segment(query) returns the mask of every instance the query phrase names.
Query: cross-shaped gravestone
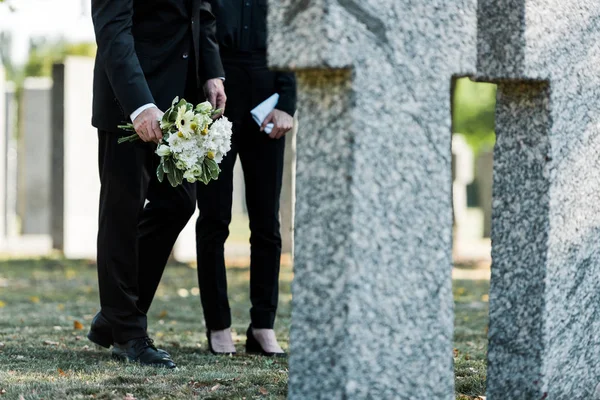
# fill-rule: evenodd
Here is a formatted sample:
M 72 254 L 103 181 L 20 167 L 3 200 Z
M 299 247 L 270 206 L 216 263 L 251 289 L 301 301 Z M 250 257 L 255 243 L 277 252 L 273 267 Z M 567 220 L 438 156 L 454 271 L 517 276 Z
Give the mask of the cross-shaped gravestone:
M 595 0 L 479 0 L 478 73 L 482 79 L 498 82 L 497 141 L 494 157 L 494 189 L 492 234 L 493 248 L 492 285 L 490 299 L 488 398 L 493 400 L 508 399 L 600 399 L 600 270 L 600 8 Z
M 300 121 L 297 143 L 297 184 L 295 246 L 289 397 L 295 399 L 453 399 L 452 339 L 453 325 L 451 282 L 452 209 L 451 200 L 451 83 L 454 75 L 475 72 L 476 2 L 433 0 L 282 0 L 269 3 L 269 58 L 271 67 L 296 70 L 298 74 Z

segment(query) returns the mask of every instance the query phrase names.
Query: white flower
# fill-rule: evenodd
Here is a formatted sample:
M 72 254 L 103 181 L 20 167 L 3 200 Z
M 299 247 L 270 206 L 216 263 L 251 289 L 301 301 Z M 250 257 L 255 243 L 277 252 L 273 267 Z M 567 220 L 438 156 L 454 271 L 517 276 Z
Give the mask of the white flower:
M 213 108 L 210 102 L 206 101 L 205 102 L 198 104 L 196 108 L 196 112 L 203 114 L 207 114 L 210 115 L 212 111 Z
M 196 176 L 193 171 L 194 170 L 189 169 L 184 172 L 183 177 L 185 179 L 190 183 L 193 183 L 197 181 Z
M 209 115 L 201 114 L 196 114 L 195 117 L 195 124 L 196 122 L 198 128 L 198 132 L 199 132 L 204 135 L 209 132 L 208 131 L 208 127 L 212 120 Z
M 157 147 L 156 154 L 161 157 L 165 157 L 171 155 L 171 149 L 166 145 L 161 145 Z
M 191 137 L 194 132 L 192 126 L 191 126 L 195 116 L 193 110 L 187 111 L 187 105 L 183 105 L 179 107 L 177 114 L 176 125 L 180 133 L 182 133 L 184 137 L 188 138 Z

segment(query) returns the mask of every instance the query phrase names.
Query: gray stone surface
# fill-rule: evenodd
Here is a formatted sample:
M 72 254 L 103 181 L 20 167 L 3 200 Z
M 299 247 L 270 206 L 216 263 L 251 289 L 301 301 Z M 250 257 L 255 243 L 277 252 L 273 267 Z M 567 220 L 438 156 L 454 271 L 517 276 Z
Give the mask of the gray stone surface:
M 52 111 L 52 199 L 51 203 L 52 213 L 52 240 L 54 248 L 62 251 L 67 258 L 78 258 L 95 259 L 98 225 L 98 213 L 100 186 L 97 159 L 98 150 L 97 133 L 90 123 L 92 110 L 92 83 L 94 59 L 86 57 L 68 57 L 63 64 L 55 64 L 53 73 L 54 81 Z
M 600 230 L 600 75 L 598 69 L 600 58 L 600 9 L 594 1 L 577 0 L 565 2 L 557 0 L 482 0 L 479 5 L 478 73 L 482 79 L 498 82 L 497 130 L 498 142 L 494 153 L 493 248 L 492 283 L 490 301 L 488 399 L 595 399 L 600 375 L 600 293 L 597 286 L 600 273 L 600 253 L 598 245 Z
M 18 213 L 20 218 L 22 234 L 50 234 L 51 198 L 51 185 L 50 181 L 51 169 L 51 96 L 52 80 L 48 78 L 27 78 L 24 83 L 21 112 L 21 134 L 19 146 L 18 185 Z
M 290 399 L 453 399 L 452 343 L 451 246 L 452 236 L 450 90 L 452 75 L 473 72 L 475 67 L 476 9 L 475 1 L 345 0 L 283 0 L 269 4 L 270 65 L 298 71 L 300 124 L 297 142 L 297 169 L 295 247 L 289 393 Z

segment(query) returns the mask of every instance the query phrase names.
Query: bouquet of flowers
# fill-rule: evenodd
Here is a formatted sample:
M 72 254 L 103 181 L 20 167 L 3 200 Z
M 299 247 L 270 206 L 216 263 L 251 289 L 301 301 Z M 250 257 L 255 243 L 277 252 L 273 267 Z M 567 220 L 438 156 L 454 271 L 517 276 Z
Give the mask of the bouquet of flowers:
M 170 184 L 174 187 L 180 185 L 184 179 L 191 183 L 198 181 L 208 184 L 212 180 L 218 178 L 220 171 L 219 165 L 223 158 L 231 148 L 232 124 L 225 116 L 213 121 L 214 116 L 219 114 L 222 110 L 215 110 L 209 102 L 200 103 L 196 107 L 183 99 L 176 97 L 173 101 L 171 106 L 165 113 L 160 122 L 160 127 L 163 133 L 163 137 L 159 143 L 156 152 L 160 159 L 160 163 L 157 169 L 158 180 L 162 182 L 166 176 Z M 141 139 L 135 134 L 119 139 L 119 143 L 135 141 Z M 128 131 L 135 131 L 132 123 L 118 127 Z

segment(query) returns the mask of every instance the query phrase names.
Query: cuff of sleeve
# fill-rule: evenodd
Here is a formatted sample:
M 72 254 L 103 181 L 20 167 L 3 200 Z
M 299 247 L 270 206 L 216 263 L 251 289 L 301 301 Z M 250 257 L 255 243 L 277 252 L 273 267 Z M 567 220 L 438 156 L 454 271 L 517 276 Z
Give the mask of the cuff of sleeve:
M 148 103 L 136 109 L 130 116 L 131 121 L 133 122 L 141 113 L 147 109 L 151 108 L 156 107 L 156 105 L 152 103 Z
M 296 106 L 295 101 L 284 96 L 281 96 L 277 104 L 276 108 L 287 113 L 292 116 L 294 116 L 296 110 Z

